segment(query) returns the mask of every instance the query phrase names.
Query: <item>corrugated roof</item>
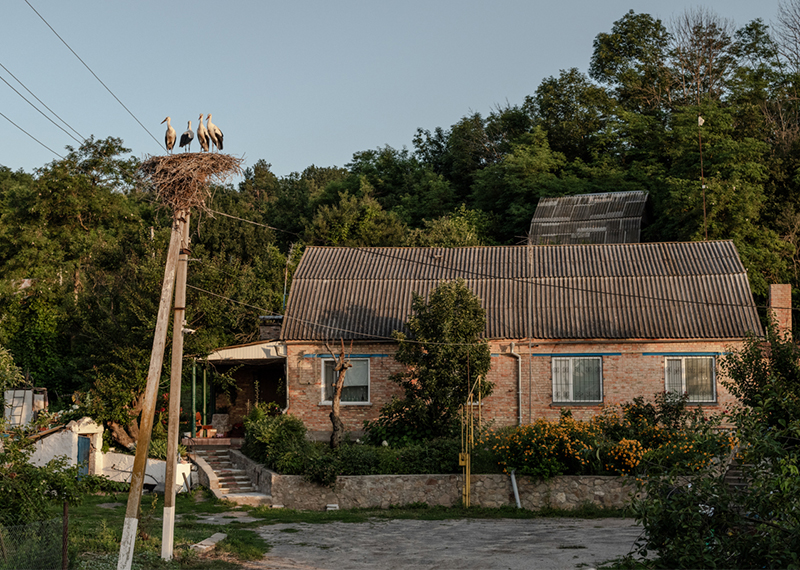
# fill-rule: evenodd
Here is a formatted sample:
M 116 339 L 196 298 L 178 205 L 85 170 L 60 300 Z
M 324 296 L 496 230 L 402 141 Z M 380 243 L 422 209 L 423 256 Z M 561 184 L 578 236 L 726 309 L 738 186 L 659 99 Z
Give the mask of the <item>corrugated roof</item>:
M 486 338 L 503 339 L 742 338 L 748 330 L 761 331 L 745 270 L 731 241 L 708 242 L 545 246 L 510 246 L 455 248 L 355 248 L 311 247 L 306 250 L 293 279 L 282 331 L 283 340 L 300 340 L 389 338 L 393 330 L 402 330 L 410 314 L 413 292 L 427 297 L 439 282 L 462 278 L 487 309 Z
M 639 243 L 642 217 L 648 193 L 641 191 L 629 191 L 546 198 L 540 199 L 531 222 L 528 240 L 531 245 L 550 244 L 631 243 Z

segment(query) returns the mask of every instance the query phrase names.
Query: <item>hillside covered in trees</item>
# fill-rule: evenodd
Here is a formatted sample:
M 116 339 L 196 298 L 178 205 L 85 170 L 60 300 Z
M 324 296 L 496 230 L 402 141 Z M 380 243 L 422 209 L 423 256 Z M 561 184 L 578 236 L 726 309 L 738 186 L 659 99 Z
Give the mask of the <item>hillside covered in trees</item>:
M 800 262 L 800 0 L 784 5 L 773 29 L 758 19 L 737 29 L 723 17 L 699 8 L 669 24 L 632 10 L 595 38 L 588 74 L 574 67 L 544 80 L 526 100 L 500 105 L 486 116 L 470 112 L 450 127 L 417 128 L 412 148 L 359 150 L 344 167 L 312 166 L 283 178 L 273 174 L 266 159 L 257 161 L 237 186 L 217 186 L 210 207 L 218 214 L 193 216 L 187 311 L 188 326 L 198 332 L 186 338 L 186 354 L 202 355 L 216 347 L 255 340 L 259 315 L 282 313 L 286 282 L 305 245 L 372 246 L 461 246 L 523 242 L 540 197 L 629 190 L 646 190 L 651 197 L 643 241 L 733 239 L 748 270 L 757 304 L 763 304 L 769 283 L 790 282 L 797 288 Z M 32 173 L 0 169 L 0 346 L 8 349 L 25 375 L 66 404 L 75 390 L 94 401 L 98 416 L 107 419 L 137 406 L 136 396 L 144 385 L 171 217 L 158 207 L 138 174 L 139 163 L 119 139 L 91 140 Z

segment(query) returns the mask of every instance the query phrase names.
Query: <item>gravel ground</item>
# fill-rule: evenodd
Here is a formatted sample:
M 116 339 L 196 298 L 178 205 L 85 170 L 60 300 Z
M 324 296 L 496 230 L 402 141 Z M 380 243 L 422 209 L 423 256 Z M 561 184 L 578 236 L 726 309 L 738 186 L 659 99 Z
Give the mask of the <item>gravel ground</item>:
M 594 568 L 599 564 L 629 553 L 643 529 L 631 519 L 510 519 L 480 520 L 468 519 L 433 521 L 411 520 L 378 520 L 366 523 L 278 524 L 259 527 L 257 532 L 273 547 L 263 560 L 247 567 L 271 570 L 347 570 L 434 569 L 440 570 L 503 569 L 509 570 Z

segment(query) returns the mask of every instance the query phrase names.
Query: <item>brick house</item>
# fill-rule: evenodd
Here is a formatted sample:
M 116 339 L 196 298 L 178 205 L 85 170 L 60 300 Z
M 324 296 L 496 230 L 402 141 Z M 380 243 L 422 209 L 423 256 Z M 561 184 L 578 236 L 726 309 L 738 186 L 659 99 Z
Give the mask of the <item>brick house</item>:
M 410 313 L 412 291 L 427 297 L 440 281 L 462 279 L 481 300 L 488 316 L 485 336 L 490 342 L 493 363 L 487 378 L 495 384 L 494 393 L 482 402 L 482 416 L 500 426 L 526 423 L 539 418 L 557 418 L 561 408 L 569 408 L 577 418 L 589 417 L 605 406 L 665 390 L 687 392 L 691 403 L 719 409 L 733 400 L 720 382 L 719 357 L 729 349 L 738 347 L 748 331 L 763 333 L 745 271 L 732 241 L 709 242 L 474 247 L 466 248 L 358 248 L 308 247 L 293 278 L 280 340 L 285 345 L 287 412 L 301 417 L 312 432 L 330 431 L 330 384 L 334 375 L 331 351 L 339 352 L 342 339 L 352 361 L 343 392 L 342 418 L 348 430 L 359 431 L 364 420 L 374 419 L 398 388 L 387 379 L 401 367 L 392 357 L 396 350 L 391 331 L 403 330 Z M 773 286 L 775 300 L 786 294 L 788 286 Z

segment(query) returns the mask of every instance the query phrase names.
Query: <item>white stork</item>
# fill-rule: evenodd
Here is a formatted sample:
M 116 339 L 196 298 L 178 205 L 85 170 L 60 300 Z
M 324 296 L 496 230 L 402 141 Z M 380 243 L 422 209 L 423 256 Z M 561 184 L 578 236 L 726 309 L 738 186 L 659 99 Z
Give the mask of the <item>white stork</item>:
M 195 135 L 192 129 L 191 125 L 191 121 L 188 121 L 188 129 L 181 136 L 179 145 L 181 148 L 186 147 L 185 152 L 190 151 L 191 143 Z
M 165 121 L 167 124 L 167 130 L 165 136 L 165 143 L 167 151 L 171 153 L 175 143 L 176 139 L 176 133 L 175 129 L 171 125 L 170 121 L 171 117 L 167 116 L 164 121 L 161 122 L 162 125 Z
M 223 149 L 223 134 L 217 126 L 211 122 L 212 114 L 208 114 L 207 119 L 207 126 L 208 134 L 211 140 L 219 151 Z
M 209 137 L 208 132 L 205 127 L 203 123 L 203 119 L 204 115 L 200 113 L 199 118 L 199 122 L 197 130 L 197 137 L 202 151 L 208 152 L 209 148 Z

